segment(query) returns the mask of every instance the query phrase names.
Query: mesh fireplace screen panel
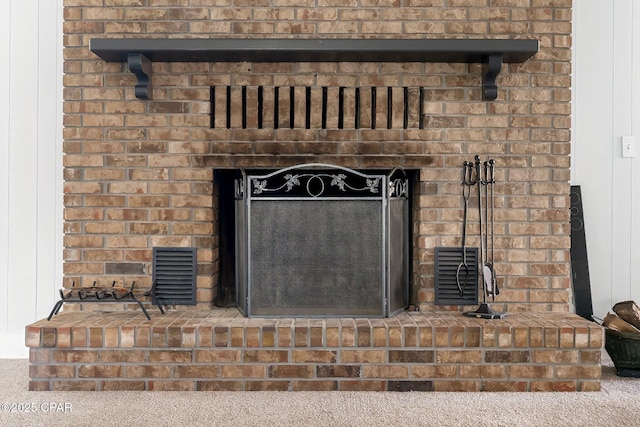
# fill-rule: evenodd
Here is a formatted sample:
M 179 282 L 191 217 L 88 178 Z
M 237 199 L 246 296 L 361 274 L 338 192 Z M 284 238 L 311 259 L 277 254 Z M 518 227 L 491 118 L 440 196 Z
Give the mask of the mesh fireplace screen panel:
M 246 290 L 247 278 L 246 269 L 242 267 L 247 266 L 246 251 L 246 225 L 244 221 L 237 221 L 236 226 L 236 247 L 237 253 L 236 267 L 241 267 L 236 269 L 236 279 L 238 284 L 236 287 L 236 296 L 238 307 L 243 314 L 247 316 L 247 299 Z M 236 200 L 236 210 L 237 218 L 244 218 L 245 212 L 244 203 L 240 200 Z
M 389 265 L 389 311 L 393 313 L 404 309 L 408 303 L 408 259 L 409 255 L 408 250 L 408 204 L 406 199 L 392 199 L 389 202 L 389 253 L 390 260 Z
M 250 224 L 250 310 L 252 315 L 337 315 L 365 315 L 384 316 L 382 283 L 384 275 L 381 200 L 254 200 L 249 214 Z

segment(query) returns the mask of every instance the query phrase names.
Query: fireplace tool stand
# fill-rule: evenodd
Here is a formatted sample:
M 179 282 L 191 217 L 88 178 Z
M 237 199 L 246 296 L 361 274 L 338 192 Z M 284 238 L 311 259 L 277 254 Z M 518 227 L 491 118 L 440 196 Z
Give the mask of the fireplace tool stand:
M 498 292 L 493 265 L 493 225 L 491 229 L 492 236 L 491 240 L 492 244 L 491 252 L 492 256 L 491 262 L 487 261 L 489 227 L 487 223 L 489 214 L 487 208 L 485 211 L 485 223 L 483 229 L 482 186 L 485 185 L 485 207 L 489 204 L 487 186 L 491 184 L 491 192 L 493 200 L 494 169 L 494 163 L 492 159 L 484 163 L 484 180 L 481 171 L 481 164 L 479 156 L 475 155 L 475 173 L 476 171 L 475 183 L 478 187 L 478 201 L 480 244 L 480 258 L 482 264 L 480 268 L 480 280 L 482 288 L 482 301 L 479 306 L 475 311 L 464 312 L 463 316 L 486 319 L 503 319 L 507 314 L 503 312 L 499 312 L 492 309 L 487 301 L 487 295 L 491 295 L 493 300 Z M 491 203 L 491 216 L 493 224 L 493 215 L 494 203 L 492 199 Z

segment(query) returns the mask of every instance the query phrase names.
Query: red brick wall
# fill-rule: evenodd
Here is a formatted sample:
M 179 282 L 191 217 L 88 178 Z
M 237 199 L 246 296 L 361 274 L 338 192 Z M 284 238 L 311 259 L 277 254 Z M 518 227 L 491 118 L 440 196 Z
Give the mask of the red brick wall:
M 566 311 L 570 308 L 569 223 L 571 0 L 215 0 L 65 0 L 64 47 L 65 285 L 130 280 L 149 287 L 152 246 L 194 246 L 198 248 L 198 307 L 208 307 L 214 298 L 218 261 L 213 169 L 217 167 L 280 167 L 310 161 L 332 163 L 357 168 L 401 166 L 420 170 L 415 203 L 413 302 L 423 309 L 432 308 L 434 247 L 460 245 L 462 207 L 459 178 L 461 163 L 476 154 L 497 159 L 496 208 L 496 265 L 502 290 L 497 307 L 512 310 Z M 135 78 L 122 63 L 106 63 L 88 51 L 89 40 L 95 37 L 193 38 L 197 37 L 430 38 L 532 38 L 540 40 L 540 53 L 523 64 L 505 64 L 498 80 L 498 100 L 491 102 L 481 101 L 481 67 L 477 64 L 411 63 L 301 63 L 297 64 L 247 63 L 153 63 L 153 101 L 140 101 L 134 97 Z M 337 129 L 334 110 L 329 111 L 329 129 L 272 129 L 210 128 L 209 88 L 214 85 L 319 86 L 404 86 L 425 88 L 425 129 Z M 474 221 L 470 233 L 478 232 Z

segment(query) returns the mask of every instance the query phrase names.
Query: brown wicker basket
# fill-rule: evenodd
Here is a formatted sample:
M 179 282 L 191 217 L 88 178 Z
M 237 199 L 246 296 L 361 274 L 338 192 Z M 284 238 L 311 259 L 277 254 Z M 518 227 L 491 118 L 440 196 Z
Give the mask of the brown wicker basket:
M 617 374 L 619 376 L 640 378 L 640 334 L 629 332 L 620 332 L 605 328 L 605 348 L 612 360 L 616 368 Z

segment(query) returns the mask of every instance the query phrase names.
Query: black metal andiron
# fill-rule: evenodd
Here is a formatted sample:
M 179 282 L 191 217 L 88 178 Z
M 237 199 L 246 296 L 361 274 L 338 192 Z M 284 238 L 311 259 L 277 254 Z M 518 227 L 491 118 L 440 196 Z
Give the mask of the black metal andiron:
M 96 286 L 95 281 L 91 287 L 75 287 L 75 282 L 72 283 L 72 288 L 64 292 L 61 288 L 60 293 L 61 299 L 57 301 L 47 320 L 49 320 L 58 313 L 65 302 L 69 303 L 98 303 L 131 302 L 136 302 L 149 321 L 150 316 L 140 300 L 136 296 L 133 291 L 135 286 L 135 280 L 132 284 L 130 288 L 120 287 L 115 287 L 115 280 L 110 287 L 104 287 Z M 139 296 L 147 296 L 151 294 L 152 290 L 140 294 Z M 158 304 L 161 313 L 164 314 L 163 308 Z

